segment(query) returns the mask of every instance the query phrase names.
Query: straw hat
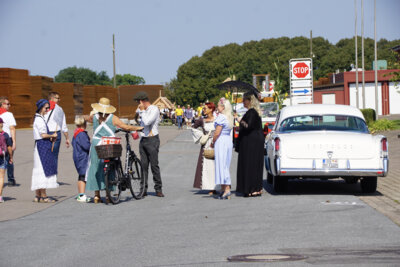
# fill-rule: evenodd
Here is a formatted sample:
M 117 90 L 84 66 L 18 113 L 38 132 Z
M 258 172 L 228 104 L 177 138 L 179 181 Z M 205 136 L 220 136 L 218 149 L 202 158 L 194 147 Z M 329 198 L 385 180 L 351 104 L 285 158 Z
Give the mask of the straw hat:
M 101 99 L 100 97 L 99 103 L 95 103 L 91 104 L 91 107 L 96 111 L 99 113 L 111 114 L 115 112 L 116 110 L 116 108 L 111 105 L 110 104 L 110 100 L 107 98 L 102 97 Z

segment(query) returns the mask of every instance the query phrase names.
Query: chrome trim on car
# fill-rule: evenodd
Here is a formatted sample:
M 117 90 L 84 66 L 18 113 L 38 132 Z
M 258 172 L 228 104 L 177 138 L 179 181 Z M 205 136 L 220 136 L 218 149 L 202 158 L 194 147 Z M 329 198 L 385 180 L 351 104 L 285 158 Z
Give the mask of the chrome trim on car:
M 383 169 L 315 169 L 313 165 L 313 169 L 307 168 L 281 168 L 280 159 L 278 156 L 275 160 L 275 167 L 276 173 L 273 175 L 284 176 L 297 176 L 301 177 L 320 176 L 330 176 L 334 177 L 351 176 L 355 176 L 366 177 L 371 176 L 386 177 L 388 173 L 389 162 L 389 158 L 383 158 Z M 346 167 L 350 167 L 349 163 Z
M 386 177 L 388 173 L 389 164 L 389 160 L 386 156 L 383 160 L 383 169 L 384 169 L 383 173 L 383 177 Z

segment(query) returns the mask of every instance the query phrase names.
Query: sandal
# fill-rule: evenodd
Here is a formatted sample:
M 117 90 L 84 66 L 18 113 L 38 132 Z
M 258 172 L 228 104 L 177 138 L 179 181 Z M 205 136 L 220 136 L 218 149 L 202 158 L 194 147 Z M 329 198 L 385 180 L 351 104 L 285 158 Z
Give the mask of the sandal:
M 103 202 L 100 196 L 95 196 L 93 200 L 95 204 L 99 203 L 103 203 Z
M 41 198 L 40 203 L 53 203 L 57 201 L 53 199 L 48 197 L 43 197 L 45 198 Z
M 36 195 L 32 201 L 33 202 L 37 203 L 41 202 L 41 197 L 37 196 Z

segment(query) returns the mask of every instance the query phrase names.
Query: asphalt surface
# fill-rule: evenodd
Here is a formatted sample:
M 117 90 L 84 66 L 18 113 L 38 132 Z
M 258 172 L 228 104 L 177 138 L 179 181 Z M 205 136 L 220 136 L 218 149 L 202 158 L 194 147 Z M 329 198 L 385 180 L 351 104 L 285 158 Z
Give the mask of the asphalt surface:
M 271 266 L 340 266 L 344 265 L 369 266 L 398 266 L 400 261 L 400 228 L 389 219 L 360 200 L 355 194 L 360 194 L 359 186 L 346 184 L 339 181 L 304 181 L 290 183 L 288 193 L 276 196 L 269 185 L 265 185 L 266 192 L 262 197 L 248 198 L 233 196 L 231 200 L 219 200 L 192 188 L 199 147 L 192 142 L 189 131 L 183 131 L 180 135 L 163 145 L 160 150 L 160 162 L 165 198 L 155 197 L 153 191 L 144 200 L 133 200 L 126 194 L 127 198 L 118 205 L 79 203 L 72 197 L 41 211 L 18 219 L 0 222 L 2 249 L 0 256 L 0 266 L 199 266 L 230 266 L 243 265 L 252 266 L 258 263 L 247 263 L 229 262 L 227 258 L 234 255 L 251 254 L 300 254 L 304 259 L 296 261 L 272 262 Z M 234 154 L 231 166 L 232 182 L 235 189 L 236 154 Z

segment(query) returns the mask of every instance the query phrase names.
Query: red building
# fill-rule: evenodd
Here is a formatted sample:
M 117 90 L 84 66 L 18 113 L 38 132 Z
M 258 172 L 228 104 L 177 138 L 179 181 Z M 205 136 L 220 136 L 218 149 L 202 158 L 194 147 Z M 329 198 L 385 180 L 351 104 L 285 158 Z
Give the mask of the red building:
M 358 76 L 359 83 L 358 87 L 359 91 L 358 96 L 358 102 L 357 104 L 356 79 L 356 72 L 354 71 L 332 74 L 329 77 L 329 84 L 314 85 L 314 103 L 335 104 L 341 104 L 357 106 L 361 109 L 364 108 L 370 108 L 375 109 L 375 70 L 364 71 L 365 75 L 365 100 L 363 100 L 362 79 L 362 71 L 358 72 Z M 378 70 L 378 115 L 400 114 L 400 85 L 390 81 L 391 76 L 389 73 L 400 70 Z

